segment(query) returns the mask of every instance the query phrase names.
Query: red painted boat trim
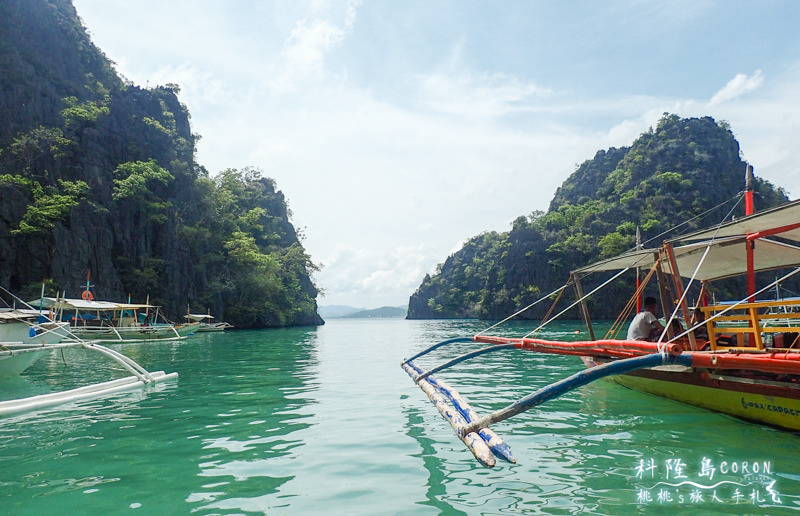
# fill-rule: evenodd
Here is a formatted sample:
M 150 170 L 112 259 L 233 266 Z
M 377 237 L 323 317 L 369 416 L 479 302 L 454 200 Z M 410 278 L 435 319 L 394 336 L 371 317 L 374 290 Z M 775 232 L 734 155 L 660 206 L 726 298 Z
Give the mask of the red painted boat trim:
M 481 336 L 476 336 L 473 341 L 494 345 L 503 344 L 514 344 L 516 348 L 531 351 L 567 355 L 624 358 L 662 352 L 662 347 L 665 352 L 675 355 L 685 353 L 692 357 L 692 366 L 712 370 L 742 370 L 754 373 L 766 373 L 800 375 L 800 353 L 786 351 L 762 353 L 751 353 L 733 350 L 726 352 L 683 351 L 683 347 L 678 343 L 660 344 L 646 341 L 606 340 L 569 342 L 524 338 L 516 338 Z

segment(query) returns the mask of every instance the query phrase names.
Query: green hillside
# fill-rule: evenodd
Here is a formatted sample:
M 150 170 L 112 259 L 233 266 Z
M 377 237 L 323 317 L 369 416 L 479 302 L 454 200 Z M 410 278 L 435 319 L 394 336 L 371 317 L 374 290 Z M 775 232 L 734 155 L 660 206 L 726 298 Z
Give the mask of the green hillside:
M 473 238 L 437 268 L 436 274 L 427 276 L 410 299 L 408 317 L 414 319 L 439 318 L 502 318 L 563 285 L 571 269 L 634 248 L 637 225 L 641 230 L 643 242 L 653 239 L 653 245 L 660 244 L 664 232 L 685 221 L 692 220 L 680 229 L 685 232 L 717 222 L 735 205 L 730 202 L 743 189 L 746 164 L 741 160 L 739 145 L 726 123 L 717 123 L 711 117 L 685 119 L 666 113 L 656 128 L 641 135 L 630 147 L 601 151 L 578 167 L 556 192 L 548 210 L 517 218 L 508 232 L 486 232 Z M 608 289 L 595 299 L 591 308 L 595 318 L 616 316 L 618 298 L 627 299 L 630 293 L 623 281 L 617 289 Z M 762 209 L 787 201 L 785 192 L 756 177 L 756 204 Z M 524 317 L 540 318 L 547 306 L 525 312 Z M 742 216 L 744 208 L 740 204 L 733 213 Z
M 213 176 L 194 160 L 198 136 L 191 131 L 189 109 L 179 101 L 180 87 L 170 84 L 144 89 L 120 78 L 105 55 L 91 42 L 70 0 L 5 0 L 0 3 L 0 237 L 0 285 L 26 297 L 38 297 L 43 279 L 49 294 L 77 295 L 90 270 L 97 299 L 144 301 L 148 297 L 177 319 L 190 307 L 197 312 L 209 311 L 239 327 L 263 327 L 322 323 L 316 312 L 317 289 L 310 278 L 315 268 L 290 221 L 286 201 L 274 182 L 253 169 L 227 170 Z

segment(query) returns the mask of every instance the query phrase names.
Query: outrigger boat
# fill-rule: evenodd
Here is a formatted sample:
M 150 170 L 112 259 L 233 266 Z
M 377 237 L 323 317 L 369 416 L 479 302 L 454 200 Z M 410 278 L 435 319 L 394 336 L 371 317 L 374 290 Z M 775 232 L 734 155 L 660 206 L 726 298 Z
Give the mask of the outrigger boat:
M 223 321 L 215 321 L 213 316 L 210 314 L 194 314 L 188 313 L 186 316 L 187 321 L 199 323 L 199 325 L 196 331 L 199 332 L 217 332 L 234 327 L 231 324 Z
M 426 394 L 483 466 L 495 466 L 495 456 L 514 463 L 510 448 L 488 427 L 605 376 L 625 386 L 785 430 L 800 431 L 800 340 L 797 327 L 786 322 L 796 322 L 800 313 L 783 307 L 800 307 L 800 300 L 755 300 L 800 271 L 800 199 L 753 215 L 752 171 L 748 164 L 748 187 L 744 193 L 746 217 L 664 242 L 660 248 L 636 250 L 572 271 L 568 283 L 476 336 L 442 341 L 401 362 L 404 370 Z M 587 369 L 537 391 L 493 413 L 480 416 L 456 390 L 433 374 L 475 357 L 510 349 L 581 357 Z M 623 274 L 649 268 L 648 278 L 656 277 L 662 313 L 667 314 L 664 329 L 657 342 L 618 340 L 615 336 L 629 320 L 628 316 L 647 286 L 647 281 L 640 282 L 633 297 L 607 335 L 596 339 L 586 300 Z M 489 331 L 540 302 L 561 293 L 572 285 L 577 300 L 557 315 L 545 320 L 530 334 L 516 338 L 489 335 Z M 535 336 L 546 324 L 574 308 L 578 308 L 587 327 L 590 341 L 568 342 L 539 339 Z M 742 275 L 747 277 L 747 295 L 736 302 L 703 305 L 715 281 Z M 472 342 L 490 345 L 426 370 L 417 361 L 433 350 L 458 342 Z M 756 291 L 756 272 L 780 271 L 781 277 Z M 687 297 L 699 287 L 697 314 L 702 313 L 706 320 L 694 323 Z M 609 278 L 586 295 L 582 286 L 588 277 L 599 273 Z M 688 328 L 674 329 L 672 322 L 683 320 Z
M 37 360 L 49 353 L 70 348 L 79 348 L 100 353 L 118 363 L 125 370 L 131 373 L 130 376 L 68 390 L 60 391 L 23 398 L 0 401 L 0 416 L 44 408 L 136 388 L 176 378 L 178 373 L 150 372 L 129 357 L 101 345 L 95 341 L 86 341 L 79 338 L 69 331 L 69 324 L 52 320 L 49 316 L 49 312 L 37 311 L 11 294 L 20 303 L 28 308 L 16 308 L 0 313 L 6 315 L 4 324 L 23 325 L 29 329 L 29 338 L 24 341 L 0 341 L 0 379 L 18 375 Z M 30 320 L 30 314 L 36 314 L 35 323 Z
M 196 332 L 201 323 L 191 322 L 184 324 L 173 324 L 161 321 L 159 306 L 148 304 L 120 303 L 90 299 L 85 294 L 82 299 L 44 297 L 31 303 L 41 303 L 44 308 L 52 310 L 54 320 L 69 323 L 71 332 L 80 338 L 106 343 L 137 341 L 168 341 L 181 340 Z
M 0 342 L 10 342 L 17 341 L 27 344 L 51 344 L 60 342 L 68 336 L 69 324 L 52 321 L 35 309 L 21 308 L 0 308 Z

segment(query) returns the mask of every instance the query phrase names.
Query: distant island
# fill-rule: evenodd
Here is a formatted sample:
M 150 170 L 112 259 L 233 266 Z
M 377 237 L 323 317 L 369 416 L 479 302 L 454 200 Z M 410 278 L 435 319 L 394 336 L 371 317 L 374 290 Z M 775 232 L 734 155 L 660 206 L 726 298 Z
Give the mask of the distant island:
M 319 315 L 324 319 L 345 318 L 405 318 L 407 313 L 407 306 L 392 307 L 386 306 L 373 309 L 358 308 L 345 305 L 330 305 L 328 306 L 320 306 L 318 310 Z

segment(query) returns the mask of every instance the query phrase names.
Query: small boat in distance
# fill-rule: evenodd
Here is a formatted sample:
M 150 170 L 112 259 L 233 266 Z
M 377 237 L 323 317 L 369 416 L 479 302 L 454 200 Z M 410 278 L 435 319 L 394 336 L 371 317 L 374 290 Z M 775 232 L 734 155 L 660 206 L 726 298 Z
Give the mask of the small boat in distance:
M 193 314 L 189 313 L 185 316 L 187 321 L 193 323 L 199 323 L 199 326 L 196 331 L 198 332 L 218 332 L 230 328 L 234 326 L 226 322 L 221 322 L 215 321 L 215 318 L 210 314 Z
M 514 463 L 510 448 L 488 427 L 605 376 L 624 386 L 789 431 L 800 431 L 800 330 L 795 323 L 800 319 L 800 300 L 775 299 L 760 301 L 756 299 L 800 272 L 800 199 L 756 214 L 752 209 L 752 168 L 748 165 L 748 186 L 744 194 L 747 216 L 670 240 L 658 248 L 634 250 L 572 271 L 565 285 L 477 335 L 437 343 L 402 362 L 403 369 L 426 394 L 483 466 L 492 467 L 497 457 Z M 480 417 L 457 391 L 433 374 L 475 357 L 512 349 L 580 357 L 588 368 L 530 394 L 500 410 Z M 637 288 L 606 336 L 596 338 L 586 299 L 626 274 L 635 274 Z M 618 339 L 617 334 L 628 325 L 632 313 L 651 279 L 655 279 L 664 320 L 663 329 L 655 342 Z M 490 336 L 489 331 L 542 301 L 555 298 L 554 309 L 567 288 L 574 289 L 576 300 L 523 337 Z M 577 308 L 588 330 L 589 340 L 568 342 L 536 338 L 536 334 L 553 320 Z M 489 346 L 454 358 L 438 366 L 423 370 L 417 360 L 435 349 L 459 342 L 481 343 Z M 738 276 L 746 278 L 747 290 L 737 302 L 707 304 L 705 300 L 713 299 L 713 282 Z M 756 272 L 779 271 L 775 282 L 756 289 Z M 638 281 L 639 270 L 649 270 L 643 282 Z M 692 312 L 689 306 L 690 291 L 696 305 Z

